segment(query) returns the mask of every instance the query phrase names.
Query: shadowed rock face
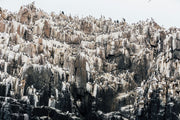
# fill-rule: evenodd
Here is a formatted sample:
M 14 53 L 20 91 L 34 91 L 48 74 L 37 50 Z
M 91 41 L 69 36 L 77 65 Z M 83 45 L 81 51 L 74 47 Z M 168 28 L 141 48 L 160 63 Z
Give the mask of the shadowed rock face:
M 143 21 L 130 25 L 124 21 L 120 22 L 114 22 L 110 19 L 89 17 L 81 18 L 68 16 L 64 14 L 56 14 L 52 13 L 50 15 L 34 6 L 34 3 L 21 7 L 18 13 L 11 13 L 4 10 L 0 9 L 0 85 L 0 119 L 5 120 L 45 120 L 50 119 L 55 120 L 60 119 L 77 120 L 81 119 L 90 120 L 125 120 L 129 119 L 146 120 L 157 119 L 180 120 L 180 55 L 180 29 L 174 28 L 165 29 L 152 20 Z

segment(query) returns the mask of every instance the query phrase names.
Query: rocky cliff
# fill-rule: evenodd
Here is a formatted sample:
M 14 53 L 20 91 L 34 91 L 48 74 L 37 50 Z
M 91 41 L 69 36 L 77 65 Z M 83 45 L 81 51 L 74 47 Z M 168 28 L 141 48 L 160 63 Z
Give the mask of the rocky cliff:
M 1 8 L 0 11 L 0 120 L 45 120 L 49 119 L 56 120 L 81 120 L 129 120 L 180 120 L 180 29 L 176 28 L 172 28 L 166 29 L 160 26 L 153 20 L 141 21 L 135 24 L 129 24 L 124 21 L 115 21 L 102 17 L 98 19 L 91 16 L 83 18 L 69 16 L 63 13 L 57 14 L 53 13 L 49 14 L 35 7 L 34 3 L 21 7 L 18 13 L 13 13 Z

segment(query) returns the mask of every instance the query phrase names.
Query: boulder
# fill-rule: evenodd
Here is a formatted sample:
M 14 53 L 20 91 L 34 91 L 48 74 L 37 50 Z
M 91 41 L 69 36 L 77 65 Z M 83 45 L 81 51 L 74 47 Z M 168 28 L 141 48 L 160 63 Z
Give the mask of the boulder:
M 51 25 L 49 24 L 47 20 L 45 20 L 43 29 L 44 35 L 44 37 L 49 38 L 50 38 L 51 32 Z
M 22 7 L 21 8 L 19 12 L 20 18 L 20 22 L 23 24 L 29 24 L 31 21 L 31 15 L 32 17 L 31 12 L 28 8 L 24 7 L 26 8 Z
M 0 32 L 5 32 L 5 23 L 2 21 L 0 21 Z

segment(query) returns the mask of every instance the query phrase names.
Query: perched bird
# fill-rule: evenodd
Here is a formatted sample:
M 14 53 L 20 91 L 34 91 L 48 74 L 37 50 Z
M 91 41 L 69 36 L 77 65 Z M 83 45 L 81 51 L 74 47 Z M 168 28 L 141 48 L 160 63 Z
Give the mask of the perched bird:
M 123 22 L 126 22 L 125 18 L 122 18 Z

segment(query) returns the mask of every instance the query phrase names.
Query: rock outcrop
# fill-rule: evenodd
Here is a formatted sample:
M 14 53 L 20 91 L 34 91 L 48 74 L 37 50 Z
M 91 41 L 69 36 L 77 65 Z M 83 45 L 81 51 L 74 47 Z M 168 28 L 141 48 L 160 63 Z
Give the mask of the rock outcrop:
M 172 28 L 166 29 L 160 26 L 154 20 L 141 21 L 134 24 L 129 24 L 124 21 L 114 21 L 102 17 L 98 19 L 91 16 L 83 18 L 68 16 L 63 13 L 57 14 L 53 13 L 50 15 L 34 6 L 34 3 L 21 7 L 18 13 L 11 13 L 4 10 L 0 9 L 0 109 L 0 119 L 5 120 L 45 120 L 50 119 L 55 120 L 59 119 L 68 120 L 78 120 L 82 119 L 89 120 L 126 120 L 130 119 L 145 120 L 163 119 L 172 120 L 180 120 L 180 29 L 176 28 Z

